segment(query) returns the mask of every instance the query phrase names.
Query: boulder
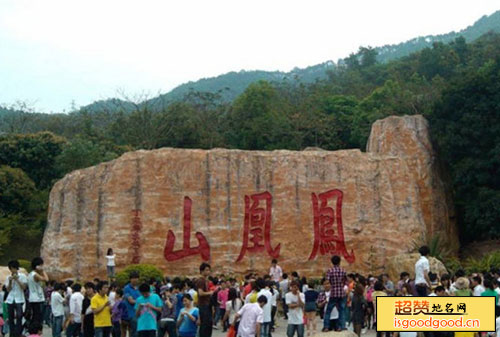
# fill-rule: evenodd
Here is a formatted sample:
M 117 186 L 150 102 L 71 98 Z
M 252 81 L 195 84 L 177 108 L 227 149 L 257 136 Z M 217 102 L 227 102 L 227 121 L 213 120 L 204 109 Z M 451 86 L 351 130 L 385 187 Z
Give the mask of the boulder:
M 410 254 L 406 253 L 404 254 L 396 255 L 388 262 L 387 266 L 386 271 L 390 276 L 393 281 L 399 280 L 401 272 L 405 271 L 410 274 L 411 278 L 415 278 L 415 264 L 420 257 L 420 253 L 412 253 Z M 428 257 L 431 272 L 436 273 L 440 276 L 448 272 L 444 264 L 439 260 L 433 257 Z
M 154 264 L 169 275 L 197 276 L 201 261 L 209 261 L 215 272 L 240 275 L 252 270 L 268 273 L 271 259 L 277 258 L 284 271 L 296 270 L 309 277 L 319 277 L 329 268 L 331 255 L 338 254 L 343 257 L 342 265 L 349 271 L 368 273 L 381 273 L 393 257 L 406 252 L 412 241 L 426 233 L 441 234 L 453 250 L 459 248 L 453 207 L 440 173 L 430 140 L 427 121 L 421 116 L 388 117 L 374 123 L 366 151 L 354 150 L 327 151 L 318 149 L 306 151 L 250 151 L 219 149 L 206 150 L 165 148 L 156 150 L 129 152 L 115 160 L 70 173 L 54 185 L 50 194 L 47 228 L 44 235 L 41 252 L 47 270 L 53 277 L 86 279 L 106 276 L 106 250 L 114 248 L 118 270 L 132 263 Z

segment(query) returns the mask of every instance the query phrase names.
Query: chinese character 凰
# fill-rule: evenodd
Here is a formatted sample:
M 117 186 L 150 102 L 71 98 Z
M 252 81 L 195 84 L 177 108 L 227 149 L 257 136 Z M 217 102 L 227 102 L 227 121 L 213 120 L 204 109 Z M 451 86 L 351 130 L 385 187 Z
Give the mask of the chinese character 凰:
M 337 189 L 318 194 L 312 193 L 313 218 L 314 224 L 314 242 L 313 249 L 308 260 L 312 260 L 317 256 L 318 252 L 322 255 L 331 255 L 336 254 L 343 255 L 348 263 L 353 263 L 355 260 L 354 252 L 352 250 L 349 254 L 345 245 L 342 220 L 342 204 L 343 192 Z M 329 200 L 335 203 L 334 207 L 328 205 Z M 336 224 L 336 230 L 334 227 Z
M 429 302 L 424 300 L 425 301 L 414 301 L 413 304 L 413 314 L 416 315 L 420 313 L 425 314 L 429 312 Z
M 439 313 L 443 311 L 443 309 L 442 309 L 440 304 L 433 304 L 432 307 L 432 312 L 436 312 Z
M 451 313 L 453 313 L 453 309 L 454 310 L 451 306 L 453 305 L 451 303 L 447 303 L 446 306 L 446 312 Z
M 412 312 L 411 301 L 396 301 L 396 307 L 395 314 L 398 315 L 411 315 Z
M 210 247 L 206 238 L 201 232 L 196 232 L 196 237 L 199 243 L 198 247 L 190 247 L 191 227 L 191 216 L 192 200 L 188 197 L 184 197 L 184 212 L 183 235 L 183 248 L 174 252 L 174 247 L 176 239 L 172 230 L 168 231 L 167 239 L 164 251 L 164 256 L 167 261 L 175 261 L 190 256 L 200 254 L 203 260 L 206 261 L 210 260 Z
M 273 249 L 271 243 L 271 231 L 272 209 L 272 195 L 268 192 L 261 192 L 263 193 L 254 194 L 250 196 L 245 195 L 245 211 L 243 237 L 243 245 L 236 262 L 241 261 L 247 252 L 261 252 L 266 251 L 273 258 L 278 258 L 280 253 L 280 243 Z
M 464 303 L 461 303 L 457 304 L 457 312 L 462 311 L 464 314 L 466 311 L 466 304 Z

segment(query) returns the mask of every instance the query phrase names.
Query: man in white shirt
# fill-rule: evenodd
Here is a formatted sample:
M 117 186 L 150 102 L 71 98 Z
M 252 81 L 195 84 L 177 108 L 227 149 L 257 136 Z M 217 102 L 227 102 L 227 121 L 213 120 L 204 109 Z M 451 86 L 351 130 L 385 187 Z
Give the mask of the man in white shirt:
M 22 333 L 23 306 L 25 302 L 24 290 L 27 288 L 28 281 L 26 275 L 19 273 L 20 266 L 18 260 L 13 260 L 8 263 L 8 267 L 11 273 L 11 275 L 7 277 L 5 284 L 7 289 L 8 295 L 6 301 L 8 308 L 9 326 L 10 336 L 15 337 L 20 337 Z
M 61 337 L 62 327 L 63 329 L 64 311 L 64 297 L 63 297 L 65 285 L 64 283 L 58 283 L 54 286 L 54 290 L 51 295 L 51 303 L 52 317 L 53 315 L 52 322 L 52 333 L 53 337 Z
M 421 255 L 420 259 L 416 262 L 415 267 L 415 285 L 418 296 L 427 296 L 427 291 L 430 286 L 430 282 L 428 274 L 430 270 L 430 266 L 427 257 L 430 252 L 429 248 L 427 246 L 423 246 L 418 250 Z
M 32 311 L 32 322 L 36 322 L 42 324 L 43 312 L 43 306 L 45 302 L 45 297 L 41 282 L 48 282 L 49 280 L 48 276 L 43 269 L 43 265 L 44 263 L 42 257 L 37 257 L 33 259 L 31 264 L 32 270 L 28 276 L 29 299 L 29 303 Z
M 271 263 L 270 271 L 269 274 L 274 282 L 278 283 L 281 281 L 283 274 L 282 269 L 277 263 L 279 262 L 275 259 L 273 259 Z
M 472 279 L 473 292 L 473 296 L 481 296 L 481 295 L 485 290 L 485 288 L 481 285 L 482 281 L 480 276 L 474 276 Z
M 264 296 L 266 297 L 267 301 L 266 305 L 263 308 L 263 322 L 261 332 L 261 337 L 270 337 L 270 332 L 272 317 L 271 313 L 272 309 L 272 294 L 270 291 L 268 283 L 262 279 L 257 279 L 257 285 L 260 290 L 257 295 L 257 298 Z
M 292 281 L 290 285 L 291 291 L 286 294 L 286 303 L 289 309 L 288 314 L 288 318 L 287 337 L 293 337 L 296 330 L 298 337 L 304 337 L 304 329 L 303 318 L 304 314 L 303 310 L 305 301 L 305 295 L 299 291 L 300 284 L 296 281 Z
M 262 296 L 258 298 L 257 303 L 249 303 L 244 305 L 238 312 L 235 316 L 233 323 L 232 321 L 233 327 L 240 318 L 240 321 L 237 335 L 241 337 L 260 337 L 261 333 L 261 328 L 263 321 L 263 307 L 267 304 L 267 300 L 266 296 Z
M 69 304 L 69 320 L 70 324 L 66 332 L 66 337 L 75 337 L 80 336 L 81 327 L 82 323 L 81 319 L 82 307 L 84 297 L 81 291 L 81 284 L 75 284 L 72 289 L 73 293 L 71 296 Z

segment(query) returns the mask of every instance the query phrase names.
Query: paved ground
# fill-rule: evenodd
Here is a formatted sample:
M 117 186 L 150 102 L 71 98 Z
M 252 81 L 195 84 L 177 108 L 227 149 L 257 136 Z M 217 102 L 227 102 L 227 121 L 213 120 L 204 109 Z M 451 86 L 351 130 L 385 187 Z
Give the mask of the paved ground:
M 273 337 L 286 337 L 286 333 L 287 321 L 279 317 L 277 321 L 278 326 L 276 328 L 275 332 L 273 333 Z M 221 329 L 213 331 L 213 337 L 225 337 L 227 333 L 223 333 Z M 373 330 L 369 330 L 364 334 L 362 334 L 362 337 L 375 337 L 377 333 Z M 44 326 L 43 336 L 49 337 L 52 336 L 51 329 Z M 317 323 L 318 332 L 320 332 L 322 327 L 322 323 L 318 316 Z M 307 337 L 307 331 L 304 336 Z M 62 337 L 65 337 L 64 332 Z M 349 330 L 353 330 L 350 327 Z
M 286 337 L 286 335 L 287 321 L 280 317 L 277 321 L 278 326 L 275 330 L 275 332 L 271 335 L 274 337 Z M 213 337 L 225 337 L 227 333 L 223 333 L 222 330 L 214 330 L 213 335 Z M 362 334 L 362 337 L 375 337 L 377 333 L 373 330 L 369 330 L 364 334 Z M 321 321 L 319 317 L 317 317 L 317 329 L 320 334 L 322 327 L 322 319 Z M 307 331 L 306 331 L 304 337 L 307 337 Z M 349 330 L 352 330 L 352 327 L 350 327 Z

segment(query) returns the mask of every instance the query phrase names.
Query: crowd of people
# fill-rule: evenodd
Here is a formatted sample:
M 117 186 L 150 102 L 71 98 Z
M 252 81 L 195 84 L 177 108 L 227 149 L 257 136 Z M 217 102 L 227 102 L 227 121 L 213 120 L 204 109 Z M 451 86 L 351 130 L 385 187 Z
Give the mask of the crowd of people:
M 365 276 L 346 272 L 340 265 L 341 259 L 338 255 L 331 258 L 332 265 L 318 284 L 317 280 L 300 277 L 298 272 L 284 273 L 276 260 L 272 260 L 269 272 L 263 275 L 249 274 L 240 280 L 222 275 L 212 276 L 210 264 L 202 263 L 199 269 L 200 275 L 194 279 L 166 277 L 162 280 L 152 279 L 142 283 L 138 272 L 130 272 L 128 284 L 121 289 L 114 281 L 115 256 L 108 250 L 108 280 L 95 280 L 81 284 L 68 280 L 63 283 L 51 280 L 43 268 L 43 260 L 39 257 L 32 260 L 32 271 L 27 275 L 19 272 L 20 266 L 18 261 L 10 261 L 8 267 L 11 273 L 2 286 L 0 294 L 0 335 L 8 334 L 13 337 L 27 336 L 41 336 L 44 324 L 50 327 L 53 337 L 61 337 L 63 333 L 68 337 L 210 337 L 214 329 L 220 329 L 229 336 L 254 337 L 271 337 L 276 330 L 278 312 L 287 320 L 286 337 L 313 335 L 321 331 L 339 331 L 351 328 L 359 336 L 369 329 L 375 329 L 377 321 L 376 303 L 378 297 L 391 295 L 402 296 L 496 296 L 497 330 L 500 326 L 499 298 L 500 270 L 494 270 L 468 275 L 461 269 L 452 275 L 446 274 L 438 275 L 431 272 L 428 259 L 429 249 L 424 245 L 420 250 L 421 257 L 415 264 L 415 278 L 411 280 L 409 272 L 403 270 L 398 281 L 394 283 L 387 274 Z M 385 333 L 377 332 L 377 337 L 399 337 L 416 337 L 416 332 Z M 453 337 L 449 333 L 437 332 L 426 333 L 426 337 Z M 454 337 L 474 337 L 474 333 L 456 332 Z

